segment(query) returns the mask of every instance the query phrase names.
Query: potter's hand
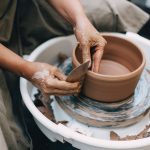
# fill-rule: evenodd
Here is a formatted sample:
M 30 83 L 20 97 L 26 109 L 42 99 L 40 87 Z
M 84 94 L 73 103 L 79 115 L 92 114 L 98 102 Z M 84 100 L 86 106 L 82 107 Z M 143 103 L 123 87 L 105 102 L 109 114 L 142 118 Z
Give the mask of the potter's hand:
M 103 50 L 106 43 L 106 41 L 94 27 L 89 21 L 90 20 L 84 19 L 86 20 L 81 20 L 81 22 L 80 22 L 75 26 L 74 30 L 75 34 L 80 46 L 80 48 L 82 51 L 82 57 L 84 62 L 90 60 L 92 69 L 93 72 L 98 72 L 99 70 L 100 62 L 103 54 Z M 91 56 L 92 57 L 92 61 L 91 58 Z M 92 53 L 92 56 L 91 55 Z
M 93 55 L 92 59 L 93 63 L 92 65 L 92 69 L 94 72 L 98 72 L 101 58 L 103 53 L 103 49 L 106 43 L 106 42 L 104 39 L 93 26 L 88 19 L 84 11 L 80 2 L 80 0 L 73 0 L 75 1 L 67 0 L 48 0 L 49 4 L 53 6 L 68 22 L 70 22 L 74 29 L 75 34 L 82 50 L 83 61 L 85 62 L 89 60 L 90 60 L 91 63 L 90 50 L 92 48 L 94 48 L 95 53 Z
M 66 77 L 60 70 L 55 67 L 45 63 L 33 62 L 27 62 L 29 63 L 25 66 L 29 66 L 25 69 L 24 77 L 31 81 L 33 84 L 41 90 L 41 92 L 47 95 L 47 94 L 54 95 L 68 95 L 78 93 L 80 90 L 80 86 L 78 82 L 72 83 L 66 82 Z
M 66 76 L 64 75 L 55 67 L 45 63 L 31 62 L 25 60 L 20 57 L 1 44 L 0 45 L 0 67 L 1 67 L 10 71 L 14 72 L 14 73 L 27 79 L 32 82 L 35 86 L 39 88 L 43 94 L 61 95 L 65 95 L 77 93 L 80 91 L 80 86 L 78 82 L 74 83 L 70 83 L 65 81 L 66 80 Z

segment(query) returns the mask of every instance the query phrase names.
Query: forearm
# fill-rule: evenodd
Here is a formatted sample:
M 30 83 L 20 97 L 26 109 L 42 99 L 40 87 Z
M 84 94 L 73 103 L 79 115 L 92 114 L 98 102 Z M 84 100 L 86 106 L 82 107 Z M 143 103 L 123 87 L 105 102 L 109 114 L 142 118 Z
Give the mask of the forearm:
M 80 48 L 82 52 L 82 56 L 83 62 L 90 61 L 90 67 L 92 64 L 92 71 L 97 72 L 99 71 L 100 62 L 103 54 L 104 47 L 106 43 L 106 41 L 99 33 L 91 23 L 87 17 L 80 3 L 80 0 L 47 0 L 62 16 L 72 24 L 76 38 L 80 45 Z M 95 52 L 91 55 L 90 49 L 91 50 L 92 47 L 94 51 Z
M 23 74 L 24 66 L 26 63 L 26 61 L 19 56 L 13 52 L 11 51 L 7 48 L 1 44 L 0 45 L 0 67 L 8 70 L 15 73 L 16 74 L 20 76 L 24 75 Z
M 81 5 L 79 0 L 48 0 L 49 4 L 51 4 L 64 18 L 74 26 L 75 26 L 80 22 L 82 22 L 86 20 L 86 21 L 88 20 Z

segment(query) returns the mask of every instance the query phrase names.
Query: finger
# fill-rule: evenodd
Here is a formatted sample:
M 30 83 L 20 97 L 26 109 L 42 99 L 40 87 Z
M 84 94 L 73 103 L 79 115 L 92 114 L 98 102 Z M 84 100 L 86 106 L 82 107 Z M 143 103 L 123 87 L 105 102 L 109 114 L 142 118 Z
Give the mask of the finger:
M 79 90 L 67 90 L 69 91 L 65 90 L 63 90 L 55 89 L 51 91 L 52 96 L 53 95 L 55 95 L 59 96 L 60 94 L 60 96 L 63 95 L 70 95 L 79 93 Z
M 103 54 L 103 50 L 98 50 L 94 53 L 93 58 L 92 71 L 96 73 L 100 72 L 99 71 L 100 66 L 100 62 L 102 58 Z
M 90 47 L 87 43 L 86 45 L 82 45 L 81 47 L 82 51 L 82 55 L 83 63 L 89 61 L 90 61 L 89 66 L 90 68 L 91 64 L 91 60 Z
M 66 92 L 62 92 L 62 94 L 64 93 L 65 96 L 67 93 L 73 94 L 71 93 L 75 94 L 73 93 L 79 93 L 81 91 L 81 87 L 83 86 L 79 85 L 78 88 L 71 90 L 58 89 L 53 87 L 49 87 L 49 88 L 45 86 L 42 91 L 42 93 L 46 94 L 47 95 L 54 94 L 52 95 L 57 94 L 58 94 L 57 91 L 64 91 Z M 60 94 L 61 94 L 61 93 L 60 93 Z
M 78 88 L 80 84 L 79 82 L 71 83 L 65 81 L 61 81 L 57 79 L 52 79 L 54 80 L 48 80 L 46 81 L 46 85 L 47 87 L 59 89 L 64 90 L 73 90 L 78 89 Z
M 67 77 L 58 69 L 57 69 L 55 73 L 55 76 L 60 80 L 61 80 L 65 81 Z

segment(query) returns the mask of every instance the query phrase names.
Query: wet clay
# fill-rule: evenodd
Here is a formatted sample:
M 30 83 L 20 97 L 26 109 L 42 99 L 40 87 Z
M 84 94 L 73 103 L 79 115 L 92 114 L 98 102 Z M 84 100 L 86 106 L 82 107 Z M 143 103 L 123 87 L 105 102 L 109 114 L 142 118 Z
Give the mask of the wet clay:
M 116 76 L 121 75 L 127 74 L 131 72 L 128 68 L 117 62 L 110 60 L 101 60 L 99 74 L 108 75 Z
M 143 54 L 141 49 L 139 49 L 136 45 L 125 38 L 118 37 L 113 35 L 107 35 L 103 34 L 103 37 L 106 39 L 107 43 L 104 50 L 104 54 L 101 62 L 100 69 L 99 73 L 95 73 L 91 71 L 88 71 L 84 82 L 82 90 L 82 94 L 92 99 L 103 102 L 118 102 L 123 100 L 129 97 L 133 94 L 145 65 L 145 58 Z M 76 67 L 80 65 L 83 61 L 82 60 L 82 52 L 79 46 L 78 46 L 74 49 L 72 58 L 73 66 Z
M 43 101 L 47 101 L 47 98 L 46 100 L 42 93 L 38 90 L 37 93 L 34 94 L 34 103 L 38 110 L 47 118 L 53 122 L 57 124 L 61 124 L 60 123 L 64 125 L 67 125 L 68 123 L 69 122 L 65 120 L 57 121 L 56 120 L 54 115 L 53 110 L 51 106 L 51 104 L 53 101 L 51 98 L 49 101 L 49 107 L 45 107 L 45 104 L 44 106 Z

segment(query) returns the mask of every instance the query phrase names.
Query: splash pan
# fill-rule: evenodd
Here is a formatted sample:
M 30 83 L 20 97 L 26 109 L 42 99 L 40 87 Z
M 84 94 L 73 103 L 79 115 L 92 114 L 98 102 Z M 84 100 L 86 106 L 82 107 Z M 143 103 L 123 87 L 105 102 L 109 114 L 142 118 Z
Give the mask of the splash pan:
M 56 124 L 45 117 L 35 106 L 32 100 L 32 95 L 35 91 L 35 89 L 30 82 L 26 81 L 25 79 L 21 79 L 20 87 L 23 100 L 26 106 L 34 117 L 36 123 L 43 133 L 52 141 L 56 141 L 58 140 L 62 142 L 68 142 L 78 149 L 87 150 L 114 150 L 118 149 L 123 150 L 134 150 L 132 149 L 141 150 L 150 150 L 150 137 L 144 138 L 138 140 L 124 141 L 114 141 L 110 140 L 110 131 L 114 131 L 122 137 L 129 135 L 136 135 L 145 128 L 145 126 L 150 124 L 149 114 L 144 117 L 134 124 L 130 126 L 117 128 L 107 127 L 108 128 L 102 127 L 97 127 L 89 126 L 78 121 L 69 115 L 63 110 L 55 99 L 55 97 L 52 105 L 56 121 L 66 120 L 69 122 L 66 126 L 60 123 Z M 75 48 L 76 44 L 74 36 L 69 36 L 67 37 L 55 38 L 44 43 L 40 46 L 29 56 L 28 60 L 33 61 L 40 61 L 52 64 L 54 64 L 58 61 L 57 58 L 58 53 L 62 52 L 71 57 L 71 49 Z M 141 37 L 136 34 L 131 33 L 123 34 L 113 33 L 113 35 L 117 36 L 121 36 L 121 37 L 130 39 L 138 45 L 143 49 L 146 57 L 146 70 L 150 70 L 150 42 L 147 40 Z M 147 92 L 144 90 L 149 90 L 144 87 L 143 81 L 141 82 L 142 86 L 139 86 L 139 90 L 144 94 L 139 97 L 138 101 L 128 101 L 137 106 L 141 105 L 140 110 L 141 112 L 144 106 L 145 109 L 147 104 L 145 98 L 140 101 L 140 97 L 144 98 Z M 147 73 L 143 76 L 143 80 L 146 79 Z M 142 107 L 141 101 L 143 102 Z M 118 106 L 113 105 L 117 108 Z

